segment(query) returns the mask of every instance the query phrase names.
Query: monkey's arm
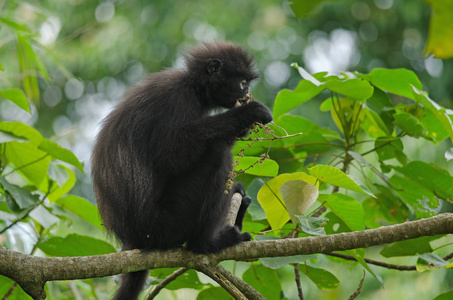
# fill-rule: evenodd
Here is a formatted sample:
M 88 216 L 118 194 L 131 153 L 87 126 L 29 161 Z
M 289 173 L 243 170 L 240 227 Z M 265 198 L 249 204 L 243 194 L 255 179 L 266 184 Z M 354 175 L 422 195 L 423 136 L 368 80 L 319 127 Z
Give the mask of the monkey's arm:
M 273 118 L 271 113 L 268 108 L 261 103 L 256 101 L 253 101 L 236 108 L 233 108 L 224 113 L 199 119 L 187 126 L 187 129 L 195 133 L 195 131 L 199 139 L 207 141 L 219 139 L 227 141 L 234 141 L 237 137 L 241 137 L 244 135 L 244 131 L 248 129 L 256 122 L 260 122 L 267 125 Z
M 222 157 L 225 151 L 230 149 L 236 138 L 245 135 L 248 128 L 255 122 L 261 122 L 265 124 L 272 121 L 272 115 L 268 108 L 258 101 L 251 102 L 218 115 L 210 116 L 198 119 L 184 126 L 176 136 L 175 134 L 171 143 L 172 147 L 168 152 L 168 162 L 171 172 L 175 174 L 190 168 L 194 166 L 198 161 L 211 159 L 214 163 L 217 156 Z M 178 162 L 174 165 L 172 162 Z

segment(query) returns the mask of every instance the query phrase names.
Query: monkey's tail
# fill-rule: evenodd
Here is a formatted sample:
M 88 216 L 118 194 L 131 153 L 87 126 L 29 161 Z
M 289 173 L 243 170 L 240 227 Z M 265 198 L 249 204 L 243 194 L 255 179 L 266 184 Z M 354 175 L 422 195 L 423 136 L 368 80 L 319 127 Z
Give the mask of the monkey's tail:
M 148 270 L 141 271 L 123 274 L 121 276 L 120 282 L 120 286 L 113 298 L 113 300 L 128 300 L 137 299 L 146 281 L 148 274 Z

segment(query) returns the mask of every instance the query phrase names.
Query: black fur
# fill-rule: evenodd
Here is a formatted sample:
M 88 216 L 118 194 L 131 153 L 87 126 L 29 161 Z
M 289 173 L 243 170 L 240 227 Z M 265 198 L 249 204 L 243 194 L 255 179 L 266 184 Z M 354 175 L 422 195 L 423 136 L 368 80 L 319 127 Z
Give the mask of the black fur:
M 244 135 L 254 122 L 269 123 L 273 116 L 263 104 L 253 101 L 235 108 L 236 100 L 245 96 L 248 91 L 248 84 L 257 77 L 251 56 L 239 46 L 224 42 L 206 43 L 192 50 L 186 57 L 186 70 L 168 70 L 152 74 L 144 82 L 128 91 L 124 99 L 105 120 L 97 139 L 92 158 L 92 172 L 99 209 L 106 228 L 115 234 L 123 244 L 123 249 L 168 249 L 185 244 L 189 250 L 199 253 L 213 253 L 251 238 L 250 233 L 241 233 L 243 217 L 251 199 L 246 197 L 241 186 L 236 184 L 229 194 L 225 194 L 228 173 L 232 170 L 231 148 L 236 138 Z M 135 299 L 147 276 L 147 272 L 137 272 L 123 275 L 121 286 L 114 299 Z M 225 226 L 224 221 L 233 191 L 239 191 L 244 195 L 235 226 Z M 231 109 L 221 114 L 211 115 L 213 110 L 221 107 Z M 246 88 L 240 89 L 241 82 L 247 80 Z

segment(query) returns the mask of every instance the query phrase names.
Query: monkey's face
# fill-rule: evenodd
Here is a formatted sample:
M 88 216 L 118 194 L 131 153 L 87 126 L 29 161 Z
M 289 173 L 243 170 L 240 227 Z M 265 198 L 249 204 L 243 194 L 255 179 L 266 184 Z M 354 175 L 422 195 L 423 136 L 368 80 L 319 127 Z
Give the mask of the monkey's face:
M 223 80 L 215 84 L 214 90 L 212 94 L 214 94 L 216 99 L 216 105 L 227 108 L 231 108 L 237 105 L 238 100 L 246 97 L 249 92 L 250 85 L 253 79 L 247 78 L 243 76 L 225 76 Z
M 244 98 L 249 92 L 250 84 L 258 75 L 254 69 L 252 64 L 243 57 L 239 56 L 235 60 L 229 59 L 222 60 L 218 59 L 214 59 L 210 60 L 206 69 L 208 74 L 210 83 L 208 87 L 211 98 L 210 100 L 213 105 L 228 108 L 234 107 L 237 103 L 238 99 Z

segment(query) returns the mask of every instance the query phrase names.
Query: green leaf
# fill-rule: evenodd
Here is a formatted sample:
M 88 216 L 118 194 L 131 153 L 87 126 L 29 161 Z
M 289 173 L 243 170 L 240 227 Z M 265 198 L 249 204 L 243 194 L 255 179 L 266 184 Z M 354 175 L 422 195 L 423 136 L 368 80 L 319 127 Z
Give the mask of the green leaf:
M 28 37 L 18 34 L 17 37 L 17 52 L 19 61 L 20 71 L 25 74 L 22 80 L 24 90 L 26 94 L 29 99 L 38 103 L 39 101 L 39 89 L 37 77 L 37 73 L 35 69 L 34 61 L 30 59 L 29 54 L 29 50 L 31 47 L 28 41 Z
M 417 89 L 422 90 L 422 85 L 415 73 L 406 69 L 386 69 L 376 68 L 371 71 L 368 75 L 366 75 L 373 85 L 377 87 L 382 90 L 387 91 L 391 93 L 413 99 L 412 89 L 411 85 L 415 86 Z
M 262 294 L 265 299 L 280 299 L 282 289 L 279 277 L 277 275 L 276 271 L 266 267 L 251 265 L 249 269 L 244 272 L 243 277 L 244 280 Z
M 104 228 L 101 224 L 101 219 L 99 215 L 98 209 L 96 205 L 94 205 L 87 200 L 83 198 L 73 195 L 69 195 L 62 197 L 55 202 L 57 204 L 69 211 L 80 217 L 86 221 L 99 228 Z
M 325 89 L 323 86 L 317 86 L 311 82 L 307 80 L 302 80 L 298 85 L 295 90 L 291 91 L 286 89 L 282 90 L 278 93 L 274 103 L 273 111 L 274 119 L 285 113 L 302 104 L 311 99 L 320 93 Z
M 364 112 L 365 112 L 365 116 L 364 123 L 363 127 L 366 132 L 371 138 L 375 139 L 379 137 L 383 137 L 391 135 L 386 125 L 379 115 L 375 112 L 371 110 L 365 109 Z
M 348 98 L 339 98 L 338 101 L 333 102 L 335 106 L 331 109 L 331 114 L 332 118 L 339 129 L 346 135 L 351 135 L 355 133 L 360 131 L 364 120 L 366 110 L 362 109 L 363 105 L 362 103 L 352 100 Z
M 451 38 L 453 35 L 453 29 L 451 25 L 451 21 L 453 16 L 453 2 L 449 0 L 439 0 L 433 1 L 427 1 L 430 5 L 432 9 L 430 21 L 428 39 L 425 51 L 427 53 L 433 53 L 438 58 L 446 59 L 453 57 L 453 42 Z
M 345 224 L 343 220 L 342 220 L 334 213 L 330 211 L 325 214 L 325 215 L 325 217 L 330 220 L 329 221 L 324 227 L 325 230 L 327 235 L 333 234 L 346 232 L 350 232 L 351 231 L 349 227 Z
M 41 226 L 47 229 L 51 228 L 53 225 L 57 223 L 60 219 L 54 215 L 45 208 L 43 206 L 39 205 L 31 211 L 29 215 L 31 216 L 34 221 L 38 222 Z
M 449 300 L 453 299 L 453 291 L 448 292 L 444 293 L 443 293 L 439 295 L 435 298 L 432 300 Z
M 384 124 L 387 129 L 386 131 L 391 135 L 394 131 L 394 119 L 393 115 L 395 111 L 395 109 L 387 94 L 381 90 L 376 87 L 375 86 L 373 96 L 366 101 L 366 105 L 369 110 L 376 112 Z
M 307 152 L 319 153 L 328 151 L 331 147 L 328 143 L 328 140 L 339 139 L 339 133 L 332 131 L 328 128 L 322 128 L 315 123 L 309 120 L 299 116 L 283 115 L 273 121 L 279 126 L 285 129 L 290 134 L 305 133 L 302 135 L 283 139 L 285 148 L 291 148 L 298 144 L 296 152 L 305 151 L 304 149 L 311 150 Z M 301 145 L 299 144 L 308 143 L 311 142 L 318 142 L 327 144 L 328 145 Z M 286 135 L 282 131 L 281 136 Z M 274 144 L 272 144 L 272 149 L 274 149 Z M 313 148 L 309 147 L 313 146 Z
M 23 138 L 15 136 L 6 132 L 4 132 L 0 131 L 0 144 L 3 143 L 5 143 L 13 141 L 22 142 L 26 142 L 27 140 Z
M 331 273 L 324 269 L 315 268 L 308 265 L 300 265 L 299 270 L 304 274 L 321 290 L 329 290 L 336 289 L 339 285 L 339 280 Z
M 437 145 L 439 141 L 440 142 L 449 137 L 449 133 L 444 127 L 441 122 L 435 115 L 433 112 L 427 109 L 424 109 L 424 113 L 420 121 L 424 128 L 427 130 L 428 134 L 427 133 L 428 138 L 430 138 L 433 143 Z
M 415 213 L 418 218 L 421 218 L 433 216 L 435 213 L 435 208 L 437 208 L 439 204 L 433 193 L 427 189 L 410 180 L 406 178 L 401 177 L 395 174 L 389 179 L 389 183 L 393 186 L 394 192 L 396 192 L 406 205 L 410 209 L 411 213 Z
M 385 92 L 380 89 L 376 87 L 375 87 L 373 91 L 373 94 L 366 102 L 367 107 L 372 110 L 379 114 L 386 111 L 393 110 L 394 106 L 389 97 Z M 365 78 L 367 78 L 366 75 Z
M 71 151 L 61 147 L 60 145 L 47 139 L 43 139 L 40 144 L 38 148 L 50 154 L 53 158 L 61 160 L 70 164 L 76 167 L 81 171 L 83 172 L 83 165 Z
M 199 293 L 196 299 L 199 300 L 210 300 L 214 299 L 219 300 L 231 300 L 232 298 L 230 294 L 224 289 L 221 287 L 212 287 L 204 290 Z
M 446 112 L 446 110 L 438 105 L 437 103 L 432 100 L 423 92 L 415 86 L 412 86 L 412 90 L 413 98 L 418 103 L 422 104 L 425 110 L 427 109 L 431 111 L 447 132 L 449 137 L 453 140 L 453 128 L 452 123 Z
M 353 158 L 361 165 L 369 168 L 373 168 L 373 167 L 370 163 L 370 162 L 361 155 L 353 151 L 348 151 L 347 153 Z
M 321 194 L 319 197 L 319 202 L 325 202 L 325 206 L 334 212 L 340 219 L 344 221 L 347 226 L 353 231 L 360 231 L 365 229 L 364 218 L 364 214 L 362 206 L 353 198 L 349 196 L 339 193 L 335 193 L 333 194 Z
M 325 2 L 332 1 L 336 1 L 334 0 L 325 0 L 311 1 L 297 0 L 293 0 L 289 2 L 291 8 L 295 14 L 297 18 L 302 18 L 306 17 L 322 7 Z
M 382 278 L 374 271 L 372 267 L 368 265 L 362 256 L 358 254 L 356 250 L 348 250 L 346 252 L 353 256 L 356 260 L 358 262 L 374 277 L 376 278 L 379 283 L 383 286 L 384 286 L 384 284 Z
M 303 180 L 311 184 L 315 184 L 316 178 L 305 173 L 299 172 L 301 173 L 283 174 L 278 176 L 272 179 L 262 186 L 257 195 L 257 198 L 261 206 L 266 213 L 267 218 L 269 223 L 273 229 L 278 229 L 282 228 L 284 224 L 290 220 L 290 217 L 287 211 L 280 192 L 280 188 L 284 183 L 288 181 L 299 180 Z
M 0 97 L 11 101 L 24 110 L 30 113 L 31 113 L 29 103 L 25 96 L 25 95 L 22 90 L 16 88 L 12 88 L 14 89 L 0 90 Z
M 294 225 L 298 225 L 300 219 L 296 216 L 303 216 L 307 210 L 316 200 L 319 194 L 319 191 L 317 187 L 302 180 L 296 180 L 294 181 L 288 181 L 281 185 L 280 190 L 281 195 L 291 219 Z
M 13 292 L 6 298 L 9 300 L 33 300 L 29 295 L 24 292 L 22 288 L 18 285 L 11 279 L 4 276 L 0 275 L 0 297 L 4 297 L 13 286 L 14 284 L 14 287 Z
M 396 124 L 401 130 L 405 132 L 409 135 L 415 137 L 427 137 L 428 132 L 427 131 L 419 120 L 411 114 L 407 113 L 400 113 L 394 115 L 395 120 Z
M 418 254 L 421 254 L 434 251 L 431 246 L 430 242 L 439 238 L 440 237 L 429 237 L 424 237 L 397 242 L 391 244 L 386 246 L 385 248 L 381 250 L 380 254 L 385 257 L 411 256 Z
M 42 135 L 35 129 L 21 122 L 0 122 L 0 131 L 6 132 L 11 134 L 15 136 L 24 138 L 30 141 L 30 143 L 34 144 L 35 145 L 39 145 L 43 139 Z
M 5 24 L 14 29 L 19 31 L 23 31 L 29 33 L 32 31 L 26 26 L 13 21 L 11 19 L 7 19 L 2 17 L 0 17 L 0 22 Z
M 303 135 L 297 137 L 297 141 L 293 147 L 294 151 L 299 152 L 307 152 L 307 154 L 315 154 L 324 153 L 328 151 L 333 147 L 329 144 L 328 140 L 320 134 L 320 131 L 314 130 L 306 130 Z M 291 145 L 287 146 L 291 148 Z
M 420 254 L 416 264 L 416 267 L 417 271 L 421 272 L 426 270 L 430 270 L 447 267 L 449 264 L 449 262 L 443 259 L 437 255 L 433 253 L 427 253 L 423 254 Z
M 310 259 L 317 259 L 317 255 L 311 254 L 313 255 L 301 255 L 282 257 L 261 258 L 259 259 L 263 266 L 273 269 L 277 269 L 283 266 L 293 263 L 299 263 L 301 264 Z
M 199 290 L 206 286 L 199 281 L 198 275 L 196 271 L 192 269 L 193 270 L 188 270 L 179 276 L 173 281 L 164 287 L 169 290 L 177 290 L 183 288 L 190 288 Z M 150 270 L 151 277 L 154 277 L 152 284 L 155 284 L 161 281 L 179 269 L 177 268 L 164 268 L 160 269 L 156 269 Z
M 370 196 L 375 197 L 368 189 L 367 187 L 360 183 L 357 179 L 353 179 L 353 177 L 346 174 L 337 168 L 326 165 L 318 165 L 309 169 L 310 174 L 314 176 L 321 181 L 328 183 L 332 185 L 341 187 L 347 189 L 370 195 Z
M 364 211 L 364 219 L 366 227 L 371 228 L 376 228 L 383 225 L 401 223 L 405 222 L 410 214 L 409 210 L 406 204 L 394 193 L 393 189 L 375 183 L 375 187 L 381 192 L 376 195 L 377 198 L 371 198 L 366 199 L 361 203 Z
M 36 245 L 37 247 L 49 256 L 86 256 L 107 254 L 116 252 L 115 248 L 110 244 L 102 240 L 96 239 L 91 237 L 75 234 L 71 234 L 63 238 L 61 237 L 53 237 L 44 242 L 41 242 Z
M 331 91 L 335 92 L 355 101 L 363 101 L 369 98 L 373 95 L 373 87 L 367 81 L 360 79 L 347 79 L 345 80 L 330 80 L 325 82 L 323 86 Z
M 408 178 L 415 182 L 419 185 L 424 187 L 431 191 L 443 199 L 449 198 L 453 193 L 453 179 L 447 171 L 442 169 L 435 165 L 420 161 L 413 161 L 402 167 L 394 167 L 395 170 L 403 174 Z
M 251 197 L 252 201 L 247 210 L 248 213 L 250 214 L 253 221 L 263 220 L 266 219 L 266 215 L 263 209 L 257 200 L 257 196 L 259 189 L 263 186 L 264 182 L 261 178 L 255 178 L 252 182 L 247 189 L 247 195 Z
M 257 176 L 268 177 L 275 177 L 278 173 L 278 163 L 273 160 L 269 159 L 259 162 L 261 158 L 259 157 L 252 157 L 246 156 L 242 157 L 238 156 L 234 156 L 234 161 L 239 161 L 239 165 L 234 167 L 234 171 L 239 172 L 245 169 L 245 173 Z
M 22 209 L 27 208 L 35 204 L 35 203 L 39 201 L 39 197 L 36 195 L 32 195 L 27 189 L 21 188 L 22 187 L 10 183 L 2 176 L 0 176 L 0 182 L 4 190 L 8 192 L 14 200 L 14 202 L 18 205 L 19 209 Z
M 51 158 L 48 154 L 36 148 L 32 145 L 28 143 L 21 143 L 13 141 L 5 144 L 5 155 L 8 161 L 14 164 L 18 172 L 22 174 L 30 180 L 34 185 L 42 190 L 44 189 L 43 185 L 47 184 L 46 177 Z
M 298 222 L 302 231 L 310 235 L 314 235 L 317 236 L 322 235 L 326 235 L 326 233 L 324 227 L 329 221 L 329 219 L 325 218 L 312 217 L 304 216 L 300 216 Z
M 382 138 L 384 139 L 376 139 L 375 145 L 376 153 L 378 156 L 379 161 L 383 161 L 395 158 L 403 165 L 407 163 L 407 158 L 403 151 L 403 142 L 399 139 L 394 140 L 388 139 Z
M 59 168 L 63 169 L 66 173 L 67 180 L 64 183 L 53 188 L 51 193 L 48 196 L 50 203 L 54 202 L 62 196 L 70 191 L 75 184 L 76 182 L 76 177 L 75 175 L 70 169 L 63 165 L 58 165 Z

